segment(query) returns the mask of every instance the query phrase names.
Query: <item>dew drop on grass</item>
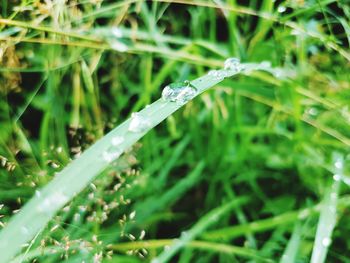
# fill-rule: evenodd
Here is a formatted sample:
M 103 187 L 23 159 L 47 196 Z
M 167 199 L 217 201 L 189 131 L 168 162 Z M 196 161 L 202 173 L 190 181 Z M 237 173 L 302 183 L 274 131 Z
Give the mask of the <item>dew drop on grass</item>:
M 312 107 L 308 109 L 307 108 L 306 113 L 312 116 L 317 116 L 318 114 L 318 110 L 316 108 Z
M 128 47 L 123 43 L 119 41 L 114 40 L 116 41 L 111 41 L 109 42 L 110 46 L 113 50 L 115 50 L 119 52 L 126 52 L 128 49 Z
M 184 232 L 181 232 L 180 238 L 184 240 L 186 240 L 190 237 L 188 232 L 186 231 L 182 231 Z
M 341 175 L 339 174 L 335 174 L 334 173 L 333 178 L 335 181 L 340 181 L 341 179 Z
M 343 167 L 343 162 L 341 160 L 337 160 L 337 162 L 336 160 L 334 164 L 335 168 L 340 169 L 344 168 Z
M 274 77 L 279 79 L 282 78 L 283 78 L 283 73 L 281 69 L 274 69 L 273 73 Z
M 123 152 L 119 149 L 114 148 L 116 147 L 111 147 L 102 153 L 102 157 L 105 161 L 109 163 L 118 158 L 122 153 Z
M 224 63 L 224 69 L 226 70 L 230 70 L 238 72 L 242 70 L 242 67 L 239 59 L 234 57 L 232 57 L 227 59 L 226 59 Z
M 282 5 L 280 5 L 277 10 L 279 13 L 282 13 L 286 11 L 286 7 Z
M 111 30 L 114 37 L 119 38 L 123 37 L 123 34 L 121 30 L 117 27 L 113 27 L 112 30 Z
M 214 78 L 214 79 L 218 81 L 222 81 L 226 76 L 227 78 L 227 74 L 224 72 L 220 70 L 211 70 L 208 72 L 208 76 L 210 76 Z
M 120 143 L 121 145 L 124 141 L 124 137 L 120 136 L 116 136 L 112 138 L 111 142 L 113 146 L 120 146 Z
M 171 248 L 170 247 L 169 245 L 165 245 L 164 248 L 165 251 L 167 251 Z
M 139 113 L 132 113 L 131 118 L 130 124 L 129 125 L 128 130 L 132 132 L 138 133 L 146 131 L 147 129 L 151 127 L 151 123 L 147 118 L 143 116 Z
M 185 82 L 180 82 L 172 83 L 168 85 L 163 89 L 162 94 L 162 99 L 167 102 L 175 102 L 180 105 L 182 105 L 193 98 L 196 94 L 197 93 L 197 89 L 188 81 L 183 81 Z
M 327 237 L 322 240 L 322 245 L 325 247 L 329 247 L 331 245 L 332 241 L 330 238 Z

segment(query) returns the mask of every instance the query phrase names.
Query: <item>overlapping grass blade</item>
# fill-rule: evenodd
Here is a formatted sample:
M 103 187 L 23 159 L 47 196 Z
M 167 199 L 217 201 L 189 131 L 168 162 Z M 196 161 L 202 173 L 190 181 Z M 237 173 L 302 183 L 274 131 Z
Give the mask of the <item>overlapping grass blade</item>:
M 258 262 L 270 262 L 272 261 L 264 259 L 258 255 L 257 255 L 256 251 L 251 249 L 224 244 L 204 241 L 193 240 L 187 243 L 186 247 L 205 251 L 219 253 L 234 255 L 257 260 L 261 260 Z M 174 240 L 170 239 L 165 239 L 161 240 L 149 240 L 132 242 L 116 244 L 112 246 L 113 250 L 124 252 L 128 250 L 135 250 L 144 248 L 147 249 L 160 249 L 168 246 L 173 244 Z
M 226 204 L 214 209 L 205 215 L 189 230 L 181 233 L 181 236 L 173 241 L 169 248 L 165 250 L 156 258 L 151 261 L 155 263 L 159 263 L 168 262 L 180 249 L 184 247 L 190 242 L 195 239 L 198 235 L 204 231 L 213 224 L 214 224 L 225 214 L 229 212 L 237 206 L 245 202 L 247 202 L 247 198 L 238 198 Z

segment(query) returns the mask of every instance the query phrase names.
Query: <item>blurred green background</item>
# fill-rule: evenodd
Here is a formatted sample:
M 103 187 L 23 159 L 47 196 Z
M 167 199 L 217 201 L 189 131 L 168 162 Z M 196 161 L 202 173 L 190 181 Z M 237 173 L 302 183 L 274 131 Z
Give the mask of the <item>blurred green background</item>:
M 169 262 L 350 262 L 349 184 L 350 107 L 350 52 L 350 3 L 346 0 L 241 1 L 237 0 L 190 1 L 26 0 L 0 1 L 0 227 L 4 227 L 13 214 L 58 172 L 83 151 L 131 114 L 159 98 L 162 88 L 169 83 L 198 78 L 212 69 L 221 68 L 226 57 L 238 57 L 243 62 L 269 62 L 278 71 L 274 74 L 259 70 L 225 80 L 184 107 L 155 128 L 66 206 L 32 242 L 24 246 L 17 262 L 98 262 L 146 262 L 165 252 L 183 232 L 190 233 L 201 223 L 209 226 L 200 229 L 194 241 L 186 242 Z M 211 222 L 205 215 L 231 201 L 235 207 Z

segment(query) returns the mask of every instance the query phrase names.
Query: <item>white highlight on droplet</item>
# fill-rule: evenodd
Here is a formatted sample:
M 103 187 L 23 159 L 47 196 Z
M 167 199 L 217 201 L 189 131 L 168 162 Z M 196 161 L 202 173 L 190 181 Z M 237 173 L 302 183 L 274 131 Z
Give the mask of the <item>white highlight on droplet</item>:
M 150 128 L 151 126 L 151 122 L 144 116 L 143 116 L 139 113 L 132 113 L 131 118 L 131 120 L 128 129 L 129 131 L 137 133 L 143 132 Z

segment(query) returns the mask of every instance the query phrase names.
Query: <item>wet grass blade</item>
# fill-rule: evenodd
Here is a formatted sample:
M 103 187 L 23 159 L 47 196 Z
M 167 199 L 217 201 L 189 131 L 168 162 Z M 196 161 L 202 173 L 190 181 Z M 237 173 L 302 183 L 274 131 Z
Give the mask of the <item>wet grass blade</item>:
M 150 122 L 147 128 L 141 132 L 133 132 L 129 131 L 129 126 L 131 122 L 131 117 L 95 143 L 78 158 L 73 161 L 54 177 L 55 178 L 40 191 L 37 191 L 35 196 L 22 208 L 20 212 L 13 217 L 5 228 L 0 233 L 0 262 L 7 262 L 19 252 L 22 246 L 32 239 L 39 231 L 43 229 L 52 217 L 68 202 L 77 194 L 81 191 L 115 159 L 123 152 L 130 147 L 150 130 L 182 106 L 174 102 L 169 102 L 159 99 L 148 107 L 139 112 L 143 116 Z M 195 97 L 223 80 L 223 78 L 219 78 L 209 75 L 205 75 L 190 82 L 197 90 Z M 112 139 L 116 137 L 122 137 L 123 141 L 113 150 L 118 152 L 111 155 L 110 161 L 103 157 L 106 152 L 111 150 Z M 216 73 L 222 73 L 229 77 L 233 76 L 239 73 L 237 70 L 220 70 Z M 257 64 L 245 64 L 247 70 L 261 69 Z
M 321 211 L 316 233 L 315 241 L 310 262 L 313 263 L 320 263 L 325 262 L 327 255 L 328 250 L 332 242 L 332 234 L 334 229 L 336 225 L 337 207 L 339 191 L 342 175 L 343 177 L 343 158 L 339 157 L 334 161 L 335 171 L 334 179 L 327 192 L 326 192 Z
M 336 224 L 336 207 L 338 196 L 339 187 L 340 181 L 334 181 L 333 185 L 332 185 L 330 190 L 324 201 L 323 207 L 322 208 L 318 225 L 316 235 L 314 246 L 310 263 L 320 263 L 325 262 L 328 250 L 331 244 L 331 238 L 334 228 Z

